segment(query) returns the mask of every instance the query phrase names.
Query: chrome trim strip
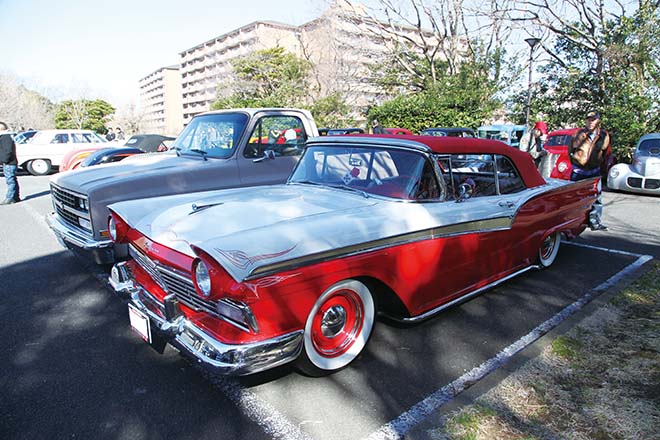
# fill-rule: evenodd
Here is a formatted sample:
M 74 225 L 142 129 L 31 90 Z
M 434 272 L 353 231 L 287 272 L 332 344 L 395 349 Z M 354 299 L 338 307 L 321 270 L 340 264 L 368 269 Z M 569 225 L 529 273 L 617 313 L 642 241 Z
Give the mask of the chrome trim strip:
M 486 290 L 490 289 L 504 282 L 532 269 L 539 269 L 539 265 L 530 265 L 516 272 L 506 276 L 487 285 L 468 293 L 462 296 L 419 315 L 412 317 L 398 319 L 390 316 L 386 316 L 390 319 L 405 323 L 415 323 L 426 319 L 448 308 L 472 298 L 482 293 Z
M 88 236 L 83 229 L 76 229 L 67 223 L 62 222 L 56 213 L 52 213 L 46 216 L 46 221 L 48 225 L 57 237 L 78 247 L 89 250 L 108 248 L 112 247 L 113 243 L 111 239 L 103 240 L 96 240 Z
M 252 270 L 243 281 L 247 281 L 287 270 L 291 270 L 306 265 L 323 262 L 332 259 L 357 255 L 399 245 L 420 241 L 477 232 L 496 231 L 510 229 L 513 219 L 507 216 L 456 224 L 434 228 L 382 239 L 318 253 L 258 267 Z

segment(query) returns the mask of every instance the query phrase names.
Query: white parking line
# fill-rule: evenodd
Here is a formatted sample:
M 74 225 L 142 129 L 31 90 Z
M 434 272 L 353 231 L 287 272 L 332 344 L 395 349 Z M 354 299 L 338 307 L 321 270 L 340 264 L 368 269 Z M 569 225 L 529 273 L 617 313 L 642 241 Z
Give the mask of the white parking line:
M 603 291 L 611 287 L 624 277 L 634 271 L 653 258 L 652 256 L 629 253 L 622 251 L 580 244 L 570 243 L 574 245 L 614 253 L 637 257 L 637 260 L 629 265 L 546 321 L 487 361 L 431 394 L 410 408 L 395 419 L 383 425 L 380 429 L 368 436 L 366 440 L 402 439 L 408 432 L 441 407 L 469 387 L 497 369 L 508 361 L 515 355 L 557 326 L 563 321 L 578 311 Z

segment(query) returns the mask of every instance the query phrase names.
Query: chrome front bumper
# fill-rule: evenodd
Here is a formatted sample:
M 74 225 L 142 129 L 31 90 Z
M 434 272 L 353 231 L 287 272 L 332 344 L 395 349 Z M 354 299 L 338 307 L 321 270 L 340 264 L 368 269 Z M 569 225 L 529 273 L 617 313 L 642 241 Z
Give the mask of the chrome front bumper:
M 46 216 L 46 222 L 60 242 L 64 247 L 69 248 L 74 247 L 87 252 L 91 254 L 96 263 L 101 264 L 108 264 L 114 262 L 115 258 L 114 246 L 112 240 L 95 240 L 84 233 L 85 232 L 70 225 L 62 221 L 56 213 L 52 213 Z
M 119 296 L 128 299 L 130 303 L 149 318 L 155 331 L 170 344 L 180 350 L 181 354 L 190 357 L 211 371 L 221 374 L 232 375 L 245 375 L 267 370 L 294 360 L 299 356 L 302 348 L 303 334 L 302 330 L 286 334 L 275 338 L 248 344 L 234 345 L 222 343 L 198 327 L 181 313 L 178 303 L 174 295 L 169 295 L 163 303 L 155 298 L 145 289 L 135 282 L 125 261 L 113 265 L 109 282 Z

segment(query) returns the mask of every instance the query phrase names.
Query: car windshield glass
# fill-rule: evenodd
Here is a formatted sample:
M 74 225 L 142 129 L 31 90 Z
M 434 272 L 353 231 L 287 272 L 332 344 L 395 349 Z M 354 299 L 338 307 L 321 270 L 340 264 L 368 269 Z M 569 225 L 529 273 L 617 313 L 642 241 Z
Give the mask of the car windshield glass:
M 560 145 L 566 146 L 570 144 L 572 139 L 572 135 L 553 135 L 548 137 L 546 142 L 545 145 L 548 146 L 562 146 Z
M 638 153 L 648 155 L 656 155 L 660 154 L 660 137 L 655 139 L 647 139 L 641 142 L 638 148 Z
M 442 193 L 431 161 L 422 154 L 411 151 L 383 148 L 344 146 L 312 146 L 307 149 L 288 183 L 312 184 L 341 189 L 358 190 L 363 193 L 377 195 L 406 200 L 427 200 L 440 198 Z
M 507 143 L 510 141 L 510 136 L 508 131 L 502 130 L 478 130 L 478 137 L 488 139 L 498 140 Z
M 248 120 L 248 115 L 241 113 L 221 113 L 195 117 L 179 136 L 174 143 L 173 147 L 181 154 L 200 155 L 200 150 L 205 157 L 225 158 L 231 156 L 241 136 L 245 130 Z

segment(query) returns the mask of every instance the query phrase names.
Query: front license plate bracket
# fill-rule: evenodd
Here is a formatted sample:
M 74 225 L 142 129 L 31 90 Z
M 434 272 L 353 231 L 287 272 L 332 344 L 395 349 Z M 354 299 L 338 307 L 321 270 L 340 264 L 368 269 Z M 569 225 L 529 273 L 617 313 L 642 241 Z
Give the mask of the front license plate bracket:
M 149 317 L 130 303 L 128 305 L 130 325 L 135 332 L 156 351 L 161 354 L 164 352 L 165 346 L 167 344 L 167 340 L 158 333 L 157 328 L 152 328 L 152 323 Z

